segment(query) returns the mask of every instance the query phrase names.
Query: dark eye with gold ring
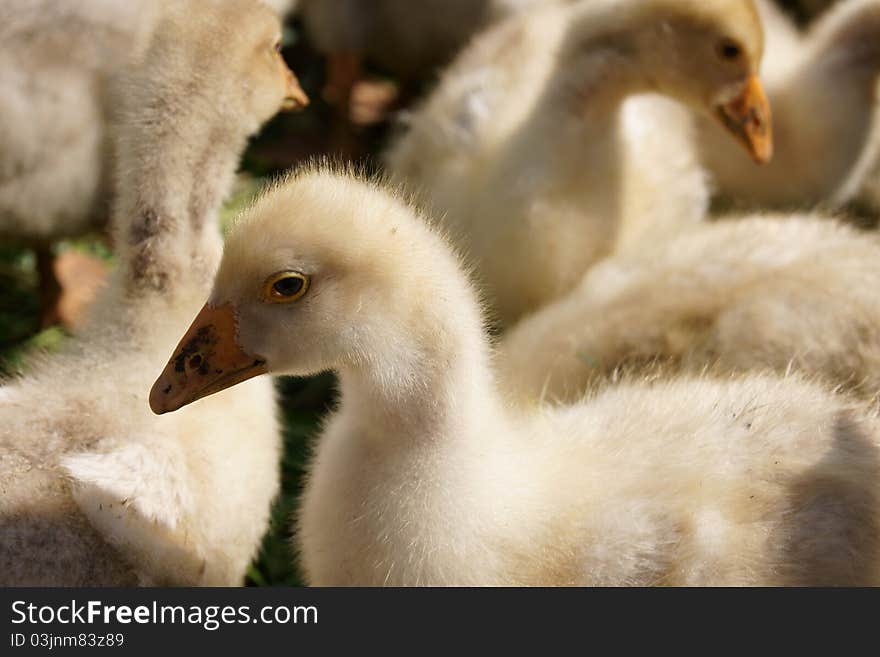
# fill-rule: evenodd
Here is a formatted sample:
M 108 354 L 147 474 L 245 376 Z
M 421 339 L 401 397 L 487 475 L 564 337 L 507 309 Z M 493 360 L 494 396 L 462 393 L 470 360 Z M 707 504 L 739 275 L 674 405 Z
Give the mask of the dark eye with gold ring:
M 288 303 L 293 302 L 299 299 L 308 291 L 309 285 L 309 277 L 299 272 L 288 271 L 278 273 L 272 276 L 266 281 L 263 294 L 265 301 L 273 303 Z
M 735 41 L 731 39 L 723 39 L 719 44 L 717 50 L 719 57 L 725 60 L 732 61 L 737 60 L 742 54 L 742 47 Z

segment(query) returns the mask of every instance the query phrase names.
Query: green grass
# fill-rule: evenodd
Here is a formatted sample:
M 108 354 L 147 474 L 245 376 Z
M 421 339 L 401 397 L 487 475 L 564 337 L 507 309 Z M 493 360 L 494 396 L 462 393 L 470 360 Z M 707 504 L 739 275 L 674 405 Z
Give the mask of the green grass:
M 239 177 L 233 193 L 229 199 L 224 205 L 220 213 L 220 222 L 221 230 L 224 235 L 228 233 L 229 229 L 242 211 L 249 207 L 257 195 L 261 192 L 268 182 L 266 178 L 256 178 L 244 175 Z
M 0 373 L 8 373 L 15 370 L 20 364 L 22 355 L 27 349 L 27 343 L 38 333 L 38 319 L 39 305 L 34 268 L 34 258 L 30 251 L 3 246 L 0 250 Z
M 284 452 L 281 467 L 282 493 L 273 508 L 269 531 L 264 539 L 259 556 L 249 569 L 247 581 L 251 585 L 302 585 L 301 577 L 295 565 L 292 532 L 292 521 L 302 489 L 310 441 L 319 427 L 320 419 L 332 399 L 333 377 L 328 375 L 307 380 L 282 379 L 277 382 L 281 398 L 281 418 L 283 422 Z

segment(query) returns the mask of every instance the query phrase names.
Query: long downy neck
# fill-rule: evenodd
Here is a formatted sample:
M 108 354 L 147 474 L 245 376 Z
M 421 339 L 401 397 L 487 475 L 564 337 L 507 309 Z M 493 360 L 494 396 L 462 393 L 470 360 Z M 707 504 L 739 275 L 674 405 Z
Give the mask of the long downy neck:
M 487 419 L 499 417 L 500 409 L 490 368 L 488 343 L 484 334 L 477 304 L 461 298 L 447 313 L 435 306 L 415 317 L 393 337 L 385 332 L 363 343 L 360 357 L 339 369 L 341 400 L 340 410 L 351 418 L 356 418 L 360 433 L 374 436 L 378 441 L 396 449 L 402 440 L 422 444 L 426 441 L 467 438 L 479 432 Z M 436 302 L 441 297 L 425 294 Z
M 622 105 L 628 97 L 649 89 L 649 83 L 640 69 L 632 36 L 625 22 L 618 27 L 616 13 L 619 9 L 613 1 L 592 5 L 582 3 L 577 7 L 567 8 L 569 28 L 558 53 L 555 71 L 547 81 L 530 115 L 520 128 L 518 141 L 528 144 L 528 161 L 544 161 L 550 168 L 579 175 L 596 171 L 596 167 L 582 168 L 575 163 L 583 160 L 608 162 L 603 172 L 612 178 L 619 170 L 620 144 L 619 125 Z
M 114 238 L 119 254 L 118 284 L 123 296 L 141 305 L 148 297 L 160 297 L 172 303 L 179 293 L 207 292 L 221 254 L 222 245 L 218 222 L 219 208 L 229 190 L 246 138 L 242 131 L 209 106 L 207 99 L 180 96 L 164 87 L 152 94 L 146 93 L 126 104 L 131 108 L 124 112 L 116 143 L 118 192 L 113 217 Z

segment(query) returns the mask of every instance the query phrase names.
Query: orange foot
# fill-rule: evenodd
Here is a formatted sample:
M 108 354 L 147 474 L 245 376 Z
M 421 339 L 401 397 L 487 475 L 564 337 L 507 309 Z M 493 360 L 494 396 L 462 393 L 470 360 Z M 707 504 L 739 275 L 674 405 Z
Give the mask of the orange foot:
M 74 251 L 65 251 L 55 259 L 54 271 L 61 289 L 57 304 L 57 318 L 64 327 L 69 329 L 74 328 L 82 322 L 86 311 L 93 301 L 106 280 L 108 272 L 107 266 L 102 260 Z
M 353 124 L 359 126 L 369 126 L 384 122 L 390 113 L 397 105 L 400 95 L 400 91 L 397 85 L 390 81 L 375 79 L 365 79 L 356 83 L 352 89 L 350 105 L 350 119 Z

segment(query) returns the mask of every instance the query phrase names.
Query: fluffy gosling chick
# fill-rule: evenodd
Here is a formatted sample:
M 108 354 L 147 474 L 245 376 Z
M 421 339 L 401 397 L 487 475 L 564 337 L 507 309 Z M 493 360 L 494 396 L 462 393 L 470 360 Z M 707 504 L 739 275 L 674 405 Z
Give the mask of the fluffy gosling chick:
M 529 410 L 506 407 L 495 392 L 479 304 L 460 264 L 443 239 L 406 204 L 373 185 L 319 170 L 300 174 L 267 194 L 241 219 L 228 240 L 212 293 L 150 393 L 153 410 L 164 413 L 264 372 L 303 376 L 330 369 L 339 373 L 341 399 L 319 434 L 297 525 L 297 543 L 308 583 L 318 585 L 863 584 L 878 583 L 880 427 L 854 410 L 848 402 L 800 379 L 758 376 L 726 381 L 684 379 L 658 385 L 624 384 L 587 402 L 562 409 Z
M 118 192 L 113 216 L 120 261 L 110 286 L 102 293 L 85 327 L 57 353 L 34 364 L 29 374 L 0 388 L 0 581 L 5 585 L 239 585 L 267 527 L 270 503 L 278 490 L 279 437 L 271 383 L 263 380 L 173 419 L 157 418 L 148 411 L 146 391 L 174 340 L 207 293 L 221 250 L 217 211 L 229 188 L 245 141 L 284 104 L 297 104 L 302 93 L 276 50 L 281 28 L 273 12 L 251 0 L 170 0 L 162 4 L 162 15 L 143 63 L 130 70 L 113 93 L 122 110 L 116 143 Z
M 672 0 L 585 0 L 520 15 L 481 35 L 445 74 L 439 87 L 411 119 L 409 130 L 392 145 L 385 162 L 395 179 L 406 182 L 446 224 L 457 245 L 472 258 L 497 320 L 506 325 L 570 290 L 593 263 L 615 250 L 634 246 L 704 217 L 708 192 L 693 146 L 688 111 L 659 98 L 631 98 L 647 92 L 659 92 L 706 113 L 719 115 L 729 130 L 746 145 L 754 158 L 765 162 L 771 154 L 769 110 L 756 75 L 762 52 L 762 30 L 752 0 L 714 0 L 707 2 Z

